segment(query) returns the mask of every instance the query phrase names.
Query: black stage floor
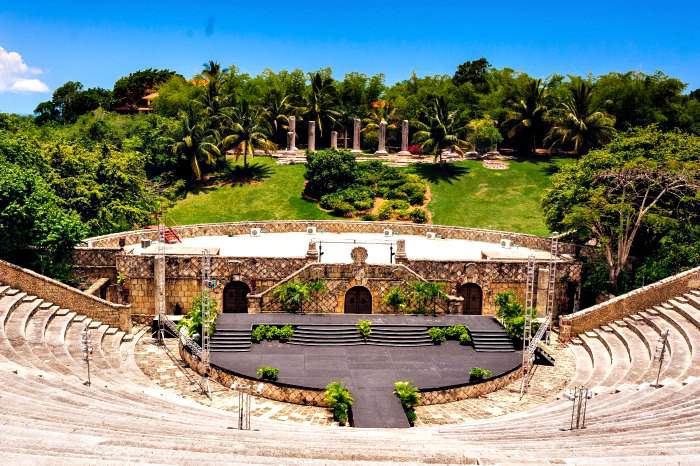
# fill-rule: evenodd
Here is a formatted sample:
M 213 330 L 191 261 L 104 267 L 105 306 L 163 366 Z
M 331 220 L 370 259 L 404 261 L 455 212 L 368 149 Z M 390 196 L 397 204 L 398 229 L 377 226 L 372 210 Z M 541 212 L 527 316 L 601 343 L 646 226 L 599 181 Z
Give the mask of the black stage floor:
M 278 383 L 322 390 L 330 381 L 341 380 L 356 398 L 353 408 L 354 425 L 358 427 L 408 427 L 407 422 L 396 397 L 392 394 L 394 381 L 410 380 L 420 389 L 432 389 L 467 384 L 469 380 L 469 370 L 475 366 L 490 369 L 495 376 L 508 372 L 519 366 L 522 356 L 520 351 L 500 353 L 477 352 L 470 346 L 463 346 L 452 340 L 440 345 L 417 347 L 374 346 L 370 345 L 348 346 L 314 346 L 292 345 L 275 342 L 253 344 L 251 352 L 211 353 L 212 364 L 245 376 L 255 378 L 257 369 L 265 364 L 280 369 Z M 258 323 L 283 324 L 316 324 L 351 323 L 367 317 L 376 324 L 413 325 L 426 325 L 463 323 L 473 329 L 487 330 L 499 326 L 493 318 L 482 316 L 445 316 L 437 318 L 418 316 L 296 315 L 284 314 L 228 315 L 219 316 L 217 328 L 247 328 Z

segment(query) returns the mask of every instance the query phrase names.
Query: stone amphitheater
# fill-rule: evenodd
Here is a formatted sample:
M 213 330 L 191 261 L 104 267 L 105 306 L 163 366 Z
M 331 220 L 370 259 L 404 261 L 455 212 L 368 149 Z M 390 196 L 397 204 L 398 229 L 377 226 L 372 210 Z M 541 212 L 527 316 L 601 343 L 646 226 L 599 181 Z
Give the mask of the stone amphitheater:
M 594 395 L 589 399 L 585 429 L 569 430 L 572 403 L 566 393 L 530 409 L 497 417 L 452 425 L 417 427 L 410 429 L 355 429 L 333 426 L 306 425 L 254 418 L 252 431 L 238 431 L 233 414 L 177 396 L 157 385 L 139 369 L 135 356 L 136 343 L 150 332 L 145 328 L 123 323 L 108 313 L 112 304 L 0 260 L 0 348 L 3 408 L 0 413 L 3 429 L 0 444 L 4 462 L 15 464 L 68 464 L 121 463 L 188 464 L 203 462 L 214 464 L 392 464 L 397 463 L 472 464 L 700 464 L 700 267 L 560 319 L 560 339 L 575 356 L 575 372 L 568 387 L 589 386 Z M 81 334 L 86 325 L 93 331 L 92 385 L 85 386 L 85 365 L 82 359 Z M 660 369 L 659 386 L 654 386 L 659 366 L 655 359 L 660 335 L 668 331 L 668 348 Z

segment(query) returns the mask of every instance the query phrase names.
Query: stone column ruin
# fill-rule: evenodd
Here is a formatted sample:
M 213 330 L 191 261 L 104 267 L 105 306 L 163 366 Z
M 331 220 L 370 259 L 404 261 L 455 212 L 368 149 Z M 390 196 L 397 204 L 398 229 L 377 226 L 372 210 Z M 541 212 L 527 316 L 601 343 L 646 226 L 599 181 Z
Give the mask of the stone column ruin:
M 308 151 L 312 151 L 311 152 L 315 151 L 315 121 L 309 121 L 308 124 L 308 140 L 307 138 Z
M 402 120 L 402 130 L 401 149 L 398 155 L 407 156 L 412 155 L 408 148 L 409 124 L 409 120 Z
M 336 150 L 337 150 L 337 144 L 338 132 L 336 131 L 332 131 L 330 141 L 331 149 Z
M 386 121 L 382 120 L 379 125 L 378 148 L 374 155 L 388 155 L 388 152 L 386 150 L 386 135 L 387 125 Z
M 361 120 L 358 118 L 354 118 L 353 123 L 353 144 L 352 153 L 361 153 L 360 142 Z

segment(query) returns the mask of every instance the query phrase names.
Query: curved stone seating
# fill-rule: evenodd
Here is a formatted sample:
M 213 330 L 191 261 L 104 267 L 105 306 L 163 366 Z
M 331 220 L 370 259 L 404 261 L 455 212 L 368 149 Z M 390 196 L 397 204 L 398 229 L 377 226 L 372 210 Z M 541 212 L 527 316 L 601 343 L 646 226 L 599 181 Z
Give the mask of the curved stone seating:
M 0 286 L 0 382 L 3 386 L 3 408 L 0 413 L 3 430 L 0 445 L 7 462 L 93 464 L 102 461 L 172 463 L 311 464 L 454 463 L 536 464 L 573 461 L 577 464 L 659 464 L 671 461 L 700 462 L 700 381 L 699 377 L 700 293 L 690 293 L 580 336 L 580 344 L 570 346 L 576 358 L 576 372 L 570 384 L 597 387 L 597 395 L 589 400 L 586 429 L 574 432 L 561 430 L 569 424 L 572 403 L 564 396 L 533 409 L 457 426 L 416 428 L 405 430 L 320 427 L 253 419 L 253 427 L 259 431 L 238 431 L 230 428 L 236 424 L 235 413 L 224 412 L 170 395 L 152 385 L 136 364 L 132 348 L 147 328 L 128 334 L 22 292 Z M 658 366 L 652 360 L 660 333 L 669 329 L 670 352 L 662 369 L 662 388 L 651 388 Z M 93 346 L 92 387 L 83 386 L 87 370 L 82 359 L 81 333 L 86 324 L 90 329 Z

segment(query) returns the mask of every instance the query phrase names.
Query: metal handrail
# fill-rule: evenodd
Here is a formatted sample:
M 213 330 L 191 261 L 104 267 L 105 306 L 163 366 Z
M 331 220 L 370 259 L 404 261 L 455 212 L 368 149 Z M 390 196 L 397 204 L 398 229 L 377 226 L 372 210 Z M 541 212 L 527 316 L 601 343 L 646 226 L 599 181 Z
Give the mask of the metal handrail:
M 158 317 L 163 320 L 163 325 L 169 329 L 173 334 L 178 336 L 180 342 L 189 349 L 192 354 L 197 357 L 201 359 L 202 355 L 202 350 L 199 344 L 198 344 L 189 336 L 180 332 L 177 328 L 176 324 L 166 317 L 167 316 L 162 315 Z

